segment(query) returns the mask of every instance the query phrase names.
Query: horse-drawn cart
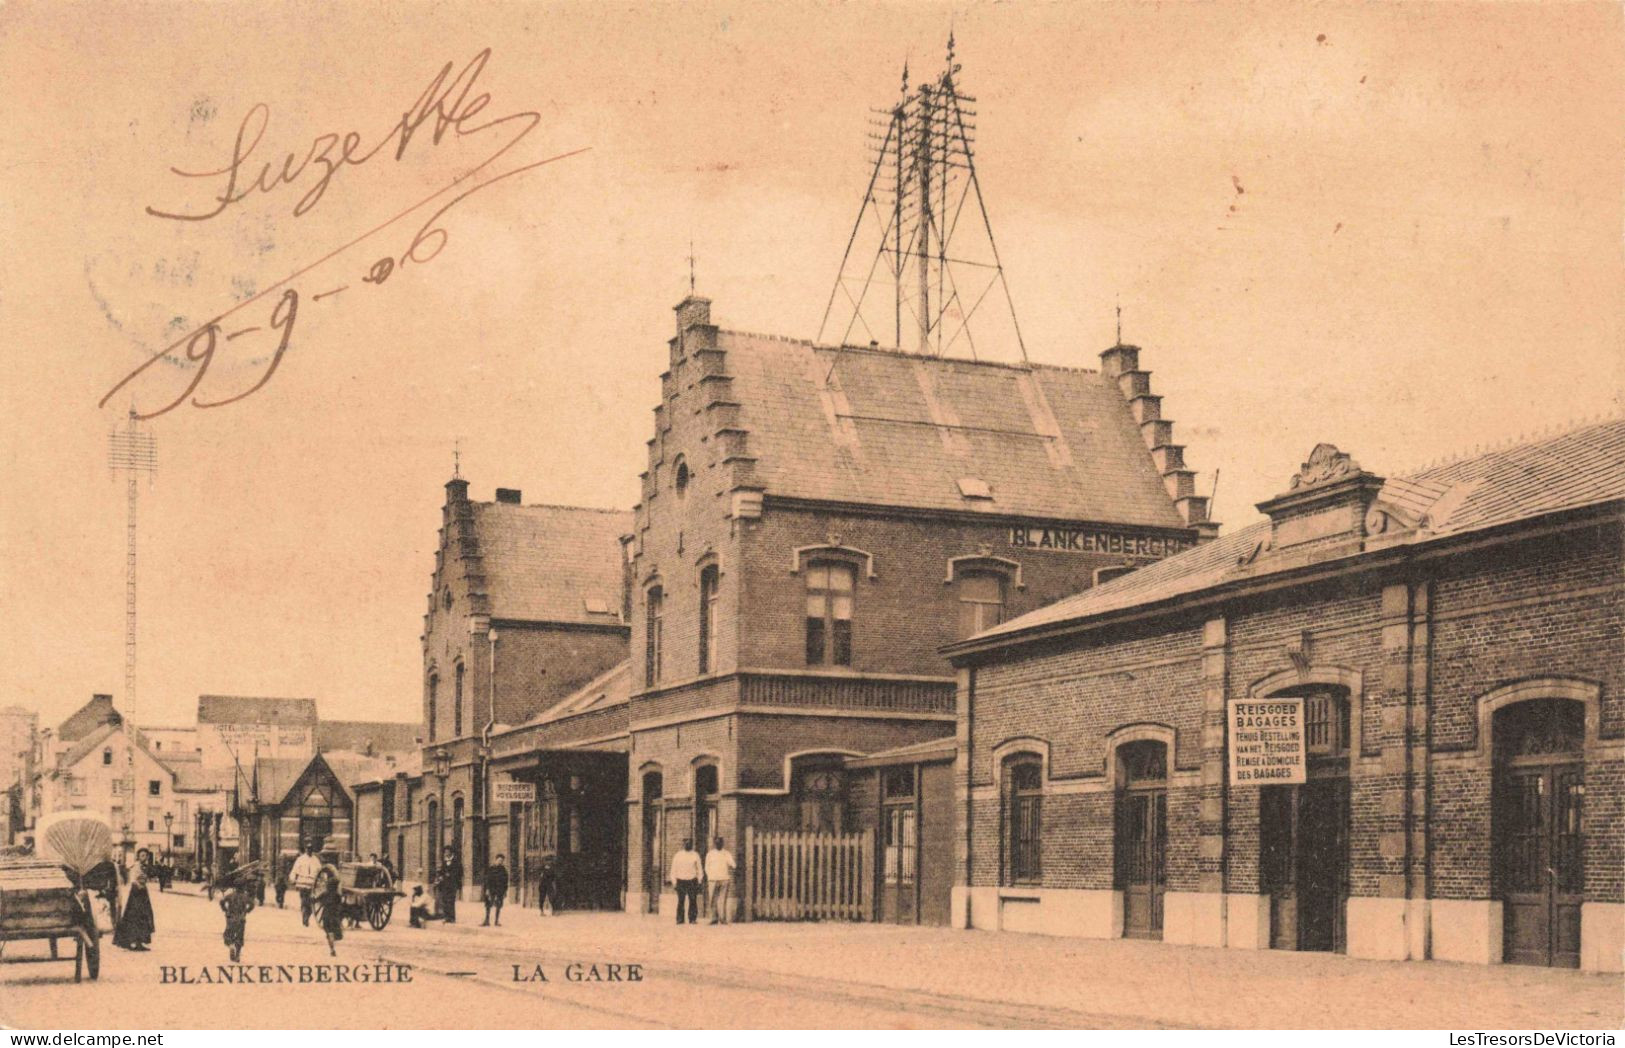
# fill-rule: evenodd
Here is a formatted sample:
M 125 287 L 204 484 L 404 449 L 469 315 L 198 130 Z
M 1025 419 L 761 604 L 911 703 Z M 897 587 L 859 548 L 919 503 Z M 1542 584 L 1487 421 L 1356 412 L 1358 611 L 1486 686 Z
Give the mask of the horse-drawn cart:
M 76 887 L 60 864 L 49 859 L 8 857 L 0 860 L 0 950 L 6 943 L 24 940 L 47 940 L 50 945 L 50 957 L 8 959 L 9 963 L 67 959 L 58 957 L 57 940 L 74 939 L 75 982 L 79 982 L 86 973 L 92 981 L 99 977 L 100 950 L 99 937 L 88 892 Z
M 381 931 L 387 926 L 391 918 L 395 899 L 404 895 L 392 882 L 387 870 L 380 865 L 364 863 L 342 863 L 339 868 L 339 882 L 343 918 L 354 928 L 364 921 L 375 930 Z

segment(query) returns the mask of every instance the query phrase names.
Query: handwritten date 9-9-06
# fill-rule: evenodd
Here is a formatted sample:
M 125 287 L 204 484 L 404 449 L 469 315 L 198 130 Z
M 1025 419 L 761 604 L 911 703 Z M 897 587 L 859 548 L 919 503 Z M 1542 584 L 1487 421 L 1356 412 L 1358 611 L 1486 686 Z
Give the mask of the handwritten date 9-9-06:
M 389 142 L 395 140 L 398 159 L 417 130 L 434 117 L 433 141 L 438 144 L 449 129 L 463 136 L 513 123 L 517 132 L 478 163 L 435 192 L 377 224 L 178 339 L 142 363 L 111 388 L 98 405 L 103 406 L 159 361 L 168 358 L 193 372 L 181 393 L 156 410 L 136 412 L 139 419 L 154 418 L 190 402 L 196 408 L 216 408 L 239 401 L 262 389 L 278 369 L 290 345 L 302 298 L 292 282 L 464 183 L 520 142 L 541 121 L 538 111 L 520 111 L 467 128 L 466 121 L 483 110 L 491 100 L 486 93 L 469 98 L 474 83 L 490 55 L 490 49 L 482 51 L 447 84 L 452 65 L 447 62 L 386 138 L 362 155 L 356 152 L 360 137 L 353 131 L 345 135 L 337 161 L 326 156 L 340 140 L 332 135 L 319 136 L 303 162 L 291 153 L 277 174 L 269 163 L 247 188 L 239 184 L 244 164 L 264 134 L 269 108 L 256 104 L 240 127 L 231 164 L 214 172 L 175 172 L 185 177 L 226 176 L 226 187 L 215 197 L 218 206 L 208 213 L 172 214 L 146 208 L 156 218 L 203 221 L 246 199 L 254 191 L 268 193 L 297 181 L 310 163 L 318 164 L 317 180 L 294 207 L 294 215 L 302 215 L 320 199 L 341 164 L 363 164 Z M 196 396 L 223 344 L 265 329 L 253 323 L 228 332 L 224 321 L 279 289 L 283 293 L 269 316 L 269 329 L 278 335 L 277 345 L 257 382 L 244 391 L 211 399 Z M 582 148 L 528 163 L 476 182 L 444 202 L 421 226 L 401 253 L 380 256 L 360 276 L 361 283 L 378 286 L 407 264 L 426 264 L 439 254 L 450 237 L 439 221 L 456 204 L 487 187 L 548 164 L 587 151 Z M 310 295 L 310 302 L 318 303 L 350 288 L 348 283 Z M 244 141 L 251 126 L 256 128 L 245 149 Z

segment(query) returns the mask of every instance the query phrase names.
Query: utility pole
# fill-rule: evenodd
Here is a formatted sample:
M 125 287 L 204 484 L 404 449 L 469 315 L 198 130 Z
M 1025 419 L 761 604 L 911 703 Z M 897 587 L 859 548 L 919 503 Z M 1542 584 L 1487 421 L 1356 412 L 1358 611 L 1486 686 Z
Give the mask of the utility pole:
M 145 474 L 150 485 L 157 469 L 155 436 L 140 428 L 138 415 L 132 406 L 129 412 L 125 429 L 113 429 L 109 435 L 109 469 L 115 475 L 125 473 L 127 490 L 124 726 L 127 749 L 125 792 L 124 839 L 133 845 L 135 838 L 135 773 L 134 769 L 137 649 L 137 535 L 139 480 Z

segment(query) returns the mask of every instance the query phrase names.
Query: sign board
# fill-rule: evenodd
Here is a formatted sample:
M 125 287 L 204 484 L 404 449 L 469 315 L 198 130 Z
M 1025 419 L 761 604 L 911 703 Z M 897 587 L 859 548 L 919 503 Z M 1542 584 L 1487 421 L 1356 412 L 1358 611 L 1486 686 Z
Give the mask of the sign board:
M 1306 782 L 1306 751 L 1304 725 L 1304 700 L 1300 697 L 1251 700 L 1232 700 L 1228 706 L 1227 729 L 1229 765 L 1229 784 L 1234 785 L 1299 784 Z
M 532 783 L 508 781 L 500 781 L 492 783 L 492 799 L 495 804 L 533 802 L 536 798 L 536 786 Z
M 1100 553 L 1158 557 L 1172 555 L 1194 545 L 1190 540 L 1172 537 L 1127 534 L 1075 526 L 1052 526 L 1048 527 L 1012 527 L 1008 538 L 1012 548 L 1084 553 Z

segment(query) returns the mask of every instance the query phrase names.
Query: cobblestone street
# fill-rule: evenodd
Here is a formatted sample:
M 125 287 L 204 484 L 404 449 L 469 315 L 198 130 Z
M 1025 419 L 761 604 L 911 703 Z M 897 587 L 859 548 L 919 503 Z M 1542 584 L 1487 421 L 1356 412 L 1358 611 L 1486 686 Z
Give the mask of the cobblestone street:
M 505 1027 L 1181 1027 L 1618 1028 L 1625 1024 L 1625 983 L 1620 978 L 1532 968 L 1371 962 L 1324 955 L 1210 950 L 1125 941 L 1106 942 L 843 924 L 772 924 L 678 927 L 663 919 L 619 914 L 574 914 L 551 918 L 511 908 L 502 928 L 479 928 L 480 907 L 464 906 L 462 925 L 409 929 L 403 910 L 385 931 L 347 931 L 335 961 L 356 965 L 381 961 L 413 965 L 412 982 L 402 985 L 161 985 L 162 966 L 226 964 L 219 911 L 202 897 L 176 892 L 154 896 L 159 933 L 149 954 L 106 949 L 101 981 L 74 986 L 70 964 L 8 965 L 0 969 L 0 1017 L 8 1026 L 34 1029 L 238 1027 L 458 1028 Z M 250 919 L 244 965 L 311 965 L 329 962 L 318 930 L 301 926 L 293 896 L 288 910 L 258 909 Z M 640 966 L 641 981 L 607 981 L 611 965 Z M 10 945 L 6 958 L 44 954 L 36 943 Z

